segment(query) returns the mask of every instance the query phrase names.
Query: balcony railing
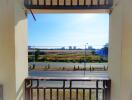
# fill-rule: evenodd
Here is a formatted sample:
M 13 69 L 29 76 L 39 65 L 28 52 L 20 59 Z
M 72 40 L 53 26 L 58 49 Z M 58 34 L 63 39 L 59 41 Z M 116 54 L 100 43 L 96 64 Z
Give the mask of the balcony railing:
M 113 4 L 113 0 L 25 0 L 25 1 L 24 3 L 26 8 L 29 9 L 73 9 L 71 10 L 76 9 L 111 9 L 111 8 Z
M 40 78 L 35 77 L 37 78 L 29 78 L 25 79 L 25 94 L 26 100 L 110 100 L 110 94 L 111 84 L 111 80 L 109 78 L 93 77 L 75 78 L 56 78 L 52 77 L 48 78 L 44 78 L 38 77 Z

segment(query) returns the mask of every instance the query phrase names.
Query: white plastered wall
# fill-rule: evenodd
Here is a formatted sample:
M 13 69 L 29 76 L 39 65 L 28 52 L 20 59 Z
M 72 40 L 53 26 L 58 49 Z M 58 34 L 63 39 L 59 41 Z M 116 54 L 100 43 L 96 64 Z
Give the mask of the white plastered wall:
M 114 9 L 113 8 L 112 13 L 110 15 L 110 27 L 109 31 L 110 29 L 109 34 L 109 73 L 111 80 L 112 84 L 111 89 L 111 100 L 121 100 L 120 96 L 121 86 L 121 62 L 122 58 L 121 60 L 122 54 L 122 26 L 123 28 L 122 23 L 122 8 L 121 3 L 119 6 L 118 4 L 115 8 L 113 5 Z M 114 6 L 116 2 L 115 0 L 114 4 Z
M 131 3 L 132 5 L 132 0 L 122 0 L 123 4 L 122 7 L 123 5 L 122 9 L 123 7 L 123 33 L 122 37 L 123 35 L 122 40 L 123 40 L 122 45 L 122 65 L 121 69 L 122 67 L 121 76 L 122 76 L 121 83 L 122 83 L 121 88 L 122 89 L 121 96 L 122 100 L 132 100 L 132 7 Z
M 16 96 L 17 100 L 23 100 L 24 98 L 24 80 L 26 76 L 27 78 L 28 68 L 28 57 L 27 42 L 27 18 L 25 14 L 24 7 L 24 0 L 15 0 L 15 7 L 14 5 L 15 9 L 15 26 L 14 24 L 15 28 L 14 26 L 15 30 L 15 67 L 16 77 L 15 75 L 16 79 Z
M 24 98 L 24 90 L 23 92 L 24 86 L 24 80 L 26 76 L 27 78 L 27 60 L 28 62 L 27 57 L 27 19 L 24 13 L 23 4 L 24 4 L 23 1 L 25 0 L 0 0 L 0 84 L 2 84 L 4 88 L 4 100 L 23 100 Z
M 112 82 L 111 100 L 132 100 L 132 12 L 132 8 L 131 3 L 132 5 L 132 0 L 114 0 L 115 5 L 114 3 L 112 14 L 110 16 L 110 41 L 109 58 L 109 71 Z

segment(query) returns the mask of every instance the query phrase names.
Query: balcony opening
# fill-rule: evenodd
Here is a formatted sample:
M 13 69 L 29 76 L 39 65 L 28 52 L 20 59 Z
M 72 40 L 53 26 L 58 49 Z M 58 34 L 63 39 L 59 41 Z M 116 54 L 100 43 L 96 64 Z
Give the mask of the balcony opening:
M 91 100 L 110 100 L 110 81 L 107 74 L 108 70 L 108 56 L 109 34 L 109 14 L 93 14 L 81 13 L 83 14 L 77 13 L 50 13 L 44 14 L 35 14 L 37 21 L 34 21 L 31 14 L 28 14 L 28 43 L 29 44 L 28 49 L 29 73 L 29 78 L 27 78 L 25 82 L 27 93 L 28 100 L 42 100 L 39 98 L 50 100 L 54 99 L 59 100 L 57 99 L 64 100 L 74 100 L 72 99 L 79 100 L 77 99 L 84 100 L 88 98 Z
M 44 71 L 73 71 L 78 72 L 76 71 L 81 71 L 80 75 L 82 76 L 83 75 L 82 71 L 91 71 L 89 72 L 98 71 L 107 71 L 108 69 L 108 52 L 109 32 L 108 34 L 109 28 L 108 30 L 109 22 L 109 15 L 107 14 L 36 14 L 37 21 L 35 23 L 31 16 L 29 13 L 28 19 L 29 17 L 28 23 L 29 21 L 29 51 L 28 55 L 29 65 L 29 70 Z M 51 77 L 52 74 L 47 75 Z M 44 76 L 46 75 L 45 73 Z M 68 75 L 70 74 L 65 74 Z

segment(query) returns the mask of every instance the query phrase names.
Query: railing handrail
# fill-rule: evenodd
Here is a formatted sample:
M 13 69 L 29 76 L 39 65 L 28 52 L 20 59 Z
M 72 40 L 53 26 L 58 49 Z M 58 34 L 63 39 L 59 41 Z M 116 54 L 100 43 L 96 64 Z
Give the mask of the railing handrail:
M 97 81 L 95 80 L 101 81 L 106 80 L 110 80 L 110 78 L 106 76 L 106 77 L 97 76 L 95 77 L 90 76 L 88 77 L 28 77 L 24 80 L 45 80 L 49 81 L 47 80 L 56 81 L 61 81 L 59 80 L 66 81 L 71 81 L 69 80 L 76 81 Z

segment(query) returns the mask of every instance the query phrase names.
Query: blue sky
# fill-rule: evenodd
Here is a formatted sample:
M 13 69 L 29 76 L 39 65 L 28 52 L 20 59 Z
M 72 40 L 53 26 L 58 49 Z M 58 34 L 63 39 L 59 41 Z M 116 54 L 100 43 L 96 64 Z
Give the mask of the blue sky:
M 108 43 L 109 31 L 109 15 L 107 14 L 35 14 L 37 21 L 34 21 L 30 13 L 28 16 L 28 45 L 33 46 L 56 46 L 62 47 L 63 46 L 76 46 L 80 48 L 84 48 L 84 47 L 87 42 L 89 46 L 94 46 L 92 47 L 98 48 L 102 47 L 105 43 Z

